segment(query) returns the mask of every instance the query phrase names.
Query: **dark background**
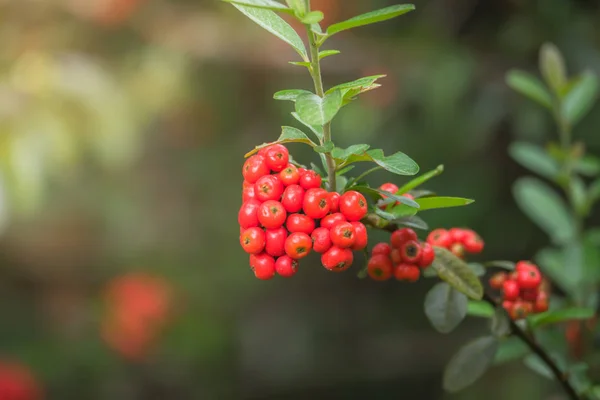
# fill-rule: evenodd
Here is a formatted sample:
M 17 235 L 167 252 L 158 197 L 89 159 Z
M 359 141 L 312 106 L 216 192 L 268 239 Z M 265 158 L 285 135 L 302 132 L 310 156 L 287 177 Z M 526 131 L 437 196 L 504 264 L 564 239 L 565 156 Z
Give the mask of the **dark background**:
M 559 388 L 515 362 L 489 371 L 476 385 L 455 396 L 441 390 L 442 367 L 461 344 L 485 330 L 485 322 L 471 319 L 450 335 L 440 335 L 430 327 L 422 310 L 423 297 L 433 281 L 423 280 L 413 285 L 356 279 L 357 266 L 345 274 L 328 274 L 314 257 L 304 261 L 294 279 L 254 280 L 238 241 L 237 213 L 240 203 L 242 155 L 258 144 L 276 139 L 281 125 L 297 125 L 289 114 L 292 104 L 272 101 L 272 93 L 283 88 L 310 88 L 311 80 L 304 69 L 286 64 L 298 55 L 228 5 L 214 0 L 1 0 L 0 5 L 0 227 L 0 355 L 27 364 L 45 387 L 48 399 L 393 399 L 550 399 Z M 416 0 L 417 10 L 392 21 L 335 35 L 326 45 L 343 52 L 322 62 L 326 87 L 367 75 L 385 73 L 384 86 L 344 108 L 333 123 L 334 141 L 341 147 L 364 141 L 389 152 L 400 150 L 410 155 L 425 171 L 443 163 L 447 171 L 428 186 L 439 193 L 476 199 L 471 207 L 423 213 L 431 227 L 472 226 L 488 243 L 481 259 L 527 259 L 549 239 L 517 209 L 511 194 L 511 183 L 526 172 L 507 156 L 507 145 L 515 139 L 543 143 L 556 138 L 551 118 L 538 106 L 510 91 L 503 81 L 506 71 L 515 67 L 535 72 L 538 48 L 548 40 L 564 52 L 571 74 L 589 68 L 600 73 L 600 7 L 597 1 L 541 0 Z M 109 280 L 126 272 L 139 270 L 161 275 L 176 288 L 178 303 L 172 321 L 145 363 L 127 363 L 103 343 L 98 332 L 102 314 L 102 289 Z M 327 24 L 394 3 L 390 1 L 313 0 L 313 8 L 325 11 Z M 600 153 L 600 114 L 597 106 L 574 131 L 576 139 L 586 141 L 590 152 Z M 300 145 L 289 145 L 296 159 L 306 163 L 318 158 Z M 382 173 L 373 175 L 374 183 L 406 180 Z M 385 235 L 376 231 L 370 240 L 385 239 Z

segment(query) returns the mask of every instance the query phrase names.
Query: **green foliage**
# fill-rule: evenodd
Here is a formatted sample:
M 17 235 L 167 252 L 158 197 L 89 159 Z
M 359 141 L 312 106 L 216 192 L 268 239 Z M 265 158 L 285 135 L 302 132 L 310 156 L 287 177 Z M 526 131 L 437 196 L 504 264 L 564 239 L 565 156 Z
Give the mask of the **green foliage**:
M 313 93 L 304 93 L 296 96 L 295 103 L 296 114 L 309 125 L 324 125 L 332 120 L 337 113 L 341 109 L 342 96 L 340 91 L 332 91 L 323 98 Z
M 273 0 L 223 0 L 223 1 L 236 4 L 238 5 L 256 8 L 266 9 L 274 11 L 281 11 L 291 14 L 295 11 L 278 2 Z
M 333 87 L 326 92 L 327 94 L 331 93 L 335 91 L 340 91 L 343 97 L 342 106 L 354 100 L 356 96 L 360 94 L 377 88 L 381 86 L 381 85 L 374 83 L 379 79 L 384 77 L 387 75 L 375 75 L 373 76 L 365 77 L 358 79 L 354 81 L 344 83 Z
M 494 315 L 494 308 L 488 303 L 484 301 L 479 301 L 469 300 L 467 310 L 467 314 L 470 316 L 486 318 L 492 318 Z
M 466 263 L 444 248 L 434 246 L 435 254 L 435 259 L 431 267 L 436 271 L 439 277 L 450 285 L 455 289 L 473 299 L 478 300 L 482 298 L 483 294 L 483 287 L 480 281 Z
M 529 323 L 531 328 L 535 328 L 551 324 L 559 323 L 572 320 L 584 320 L 592 318 L 595 314 L 594 309 L 588 308 L 567 308 L 554 311 L 552 310 L 539 314 L 533 315 L 529 317 Z
M 452 288 L 449 284 L 443 282 L 435 285 L 428 293 L 425 298 L 424 307 L 425 313 L 434 328 L 442 333 L 448 333 L 455 329 L 460 324 L 467 314 L 468 299 L 464 294 L 459 292 Z
M 560 168 L 558 164 L 549 154 L 539 147 L 531 144 L 520 142 L 513 142 L 509 148 L 509 154 L 514 160 L 526 168 L 547 178 L 553 180 L 560 174 Z
M 491 319 L 490 324 L 490 330 L 493 335 L 499 338 L 507 336 L 511 333 L 511 329 L 509 319 L 507 314 L 502 307 L 497 307 L 494 312 Z
M 306 90 L 298 89 L 286 89 L 288 90 L 283 90 L 276 92 L 273 96 L 274 99 L 277 100 L 287 101 L 291 101 L 295 102 L 298 96 L 303 95 L 314 94 L 311 92 Z
M 492 364 L 499 345 L 498 339 L 493 336 L 485 336 L 475 340 L 462 347 L 452 358 L 446 367 L 444 372 L 443 383 L 444 389 L 450 392 L 457 392 L 469 386 L 479 379 Z
M 325 51 L 320 51 L 318 56 L 320 60 L 330 56 L 339 54 L 342 53 L 338 50 L 323 50 Z
M 331 36 L 339 32 L 350 29 L 375 23 L 391 19 L 409 12 L 415 9 L 415 6 L 411 4 L 405 4 L 403 5 L 397 5 L 374 11 L 357 16 L 342 22 L 331 25 L 327 29 L 327 35 Z
M 566 69 L 563 58 L 556 46 L 550 43 L 545 43 L 540 50 L 540 55 L 539 68 L 546 82 L 552 89 L 555 93 L 560 94 L 567 82 Z
M 568 92 L 564 97 L 562 108 L 562 113 L 564 117 L 570 124 L 574 124 L 580 121 L 589 111 L 596 100 L 598 95 L 598 80 L 596 75 L 591 72 L 587 71 L 577 78 Z
M 552 108 L 552 99 L 550 94 L 548 91 L 540 81 L 532 75 L 524 71 L 512 70 L 507 75 L 506 81 L 509 86 L 516 91 L 534 101 L 548 108 Z
M 397 193 L 402 194 L 406 193 L 416 188 L 425 183 L 431 179 L 443 173 L 444 169 L 444 165 L 438 165 L 435 169 L 428 172 L 413 179 L 407 183 L 400 187 Z

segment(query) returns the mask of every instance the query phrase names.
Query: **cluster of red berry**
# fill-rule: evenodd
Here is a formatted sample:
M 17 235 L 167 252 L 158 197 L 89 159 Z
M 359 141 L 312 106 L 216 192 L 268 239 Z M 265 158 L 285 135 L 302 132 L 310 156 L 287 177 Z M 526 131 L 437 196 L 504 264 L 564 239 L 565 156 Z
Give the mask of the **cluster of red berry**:
M 416 233 L 411 228 L 402 228 L 393 232 L 389 244 L 384 242 L 376 244 L 372 250 L 372 254 L 367 265 L 367 273 L 372 279 L 380 281 L 389 280 L 393 275 L 397 280 L 404 281 L 414 282 L 419 279 L 421 270 L 431 265 L 435 258 L 435 254 L 432 246 L 428 243 L 419 241 Z
M 448 230 L 441 228 L 431 231 L 427 238 L 427 242 L 433 246 L 442 247 L 448 249 L 455 255 L 460 258 L 464 258 L 466 252 L 476 254 L 482 252 L 484 247 L 484 242 L 478 234 L 472 230 L 461 228 L 452 228 Z
M 489 283 L 493 289 L 501 290 L 503 295 L 503 306 L 513 320 L 516 320 L 524 318 L 531 314 L 544 312 L 548 310 L 548 291 L 538 267 L 534 264 L 528 261 L 520 261 L 516 263 L 515 271 L 510 273 L 502 272 L 497 273 L 490 278 Z
M 5 400 L 39 400 L 43 398 L 42 392 L 38 384 L 28 368 L 26 366 L 13 362 L 0 362 L 0 399 Z
M 348 191 L 342 195 L 321 188 L 322 178 L 317 172 L 291 165 L 287 148 L 279 143 L 263 148 L 244 163 L 242 170 L 244 179 L 242 197 L 243 202 L 238 215 L 240 230 L 240 245 L 250 256 L 250 265 L 256 277 L 263 280 L 271 279 L 276 273 L 283 277 L 291 277 L 296 273 L 299 260 L 307 256 L 312 250 L 322 254 L 321 261 L 324 267 L 332 271 L 342 271 L 348 269 L 354 260 L 352 250 L 361 250 L 367 246 L 367 229 L 360 221 L 367 213 L 367 202 L 363 195 L 355 191 Z

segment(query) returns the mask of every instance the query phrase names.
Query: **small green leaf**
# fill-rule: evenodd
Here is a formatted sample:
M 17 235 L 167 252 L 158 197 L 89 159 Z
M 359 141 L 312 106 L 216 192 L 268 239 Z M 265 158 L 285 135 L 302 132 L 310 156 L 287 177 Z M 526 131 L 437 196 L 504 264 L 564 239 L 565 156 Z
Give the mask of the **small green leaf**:
M 320 52 L 319 53 L 319 60 L 334 55 L 336 55 L 342 53 L 338 50 L 325 50 Z
M 467 309 L 467 313 L 469 316 L 487 318 L 493 318 L 495 310 L 490 304 L 484 301 L 479 301 L 469 300 Z
M 394 223 L 415 229 L 425 230 L 429 230 L 428 224 L 421 218 L 415 215 L 410 216 L 394 219 Z
M 573 168 L 575 171 L 583 175 L 591 177 L 597 176 L 600 172 L 600 158 L 591 155 L 587 155 L 581 158 L 580 158 L 574 163 Z
M 475 201 L 471 199 L 452 197 L 426 197 L 414 200 L 420 205 L 419 211 L 423 211 L 442 208 L 456 207 L 468 205 Z
M 552 88 L 555 93 L 559 94 L 564 86 L 566 85 L 567 79 L 565 63 L 563 58 L 558 48 L 553 43 L 546 43 L 540 48 L 539 63 L 539 68 L 547 84 Z
M 298 89 L 286 89 L 288 90 L 283 90 L 276 92 L 273 96 L 274 99 L 277 100 L 287 101 L 291 101 L 295 102 L 297 97 L 304 94 L 312 94 L 312 92 L 306 90 Z
M 285 13 L 293 14 L 293 10 L 278 2 L 273 0 L 223 0 L 223 1 L 249 7 L 265 9 L 276 11 L 287 12 Z
M 391 214 L 393 214 L 396 220 L 407 217 L 412 216 L 413 216 L 419 211 L 418 209 L 404 204 L 400 204 L 393 207 L 390 211 Z
M 400 175 L 414 175 L 418 173 L 419 167 L 415 161 L 405 154 L 401 152 L 397 152 L 389 156 L 385 156 L 382 150 L 369 150 L 367 153 L 375 163 L 390 172 Z
M 496 308 L 490 323 L 490 330 L 494 336 L 499 338 L 507 336 L 511 333 L 511 329 L 508 317 L 506 313 L 502 307 Z
M 585 184 L 582 179 L 577 176 L 573 176 L 569 182 L 568 189 L 572 205 L 578 214 L 584 216 L 588 213 L 588 196 L 587 190 Z
M 355 166 L 354 165 L 350 165 L 338 171 L 336 171 L 336 175 L 338 175 L 338 176 L 347 174 L 347 173 L 355 168 Z
M 282 129 L 282 133 L 278 139 L 275 142 L 267 143 L 257 146 L 251 151 L 244 155 L 246 158 L 251 156 L 259 150 L 264 147 L 277 143 L 281 144 L 294 142 L 307 144 L 313 147 L 318 146 L 313 142 L 301 131 L 293 127 L 283 126 Z
M 296 97 L 296 111 L 299 116 L 310 125 L 324 125 L 333 119 L 341 107 L 342 96 L 339 91 L 335 91 L 322 98 L 312 93 L 308 94 L 303 94 Z
M 478 263 L 468 263 L 468 265 L 475 274 L 476 275 L 479 277 L 485 275 L 486 271 L 486 269 L 482 264 Z
M 289 64 L 297 66 L 302 66 L 308 68 L 310 68 L 311 64 L 310 62 L 304 61 L 297 62 L 295 61 L 290 61 Z
M 540 147 L 530 144 L 522 142 L 513 142 L 509 148 L 509 153 L 514 160 L 526 168 L 543 176 L 550 179 L 555 179 L 561 170 L 557 162 L 547 153 Z
M 332 157 L 340 162 L 346 161 L 349 157 L 353 155 L 357 155 L 365 153 L 370 147 L 369 145 L 365 144 L 357 144 L 349 147 L 345 149 L 337 148 L 332 149 Z
M 296 112 L 292 112 L 291 114 L 295 119 L 308 128 L 314 133 L 317 138 L 321 141 L 323 140 L 323 131 L 322 126 L 318 126 L 309 124 L 302 119 Z
M 323 145 L 319 145 L 315 147 L 314 146 L 314 151 L 318 152 L 319 153 L 326 153 L 331 152 L 331 151 L 334 147 L 334 146 L 333 142 L 329 141 L 327 143 L 326 141 Z
M 478 277 L 473 272 L 465 262 L 444 248 L 434 246 L 434 250 L 436 256 L 431 268 L 435 269 L 441 279 L 449 284 L 457 290 L 463 293 L 472 299 L 479 300 L 483 297 L 483 287 Z
M 576 294 L 578 285 L 577 278 L 572 274 L 571 274 L 566 266 L 564 254 L 559 250 L 549 248 L 545 248 L 538 252 L 534 258 L 536 262 L 540 267 L 543 273 L 549 276 L 555 284 L 571 295 Z
M 358 191 L 369 196 L 374 202 L 380 199 L 384 196 L 388 196 L 392 200 L 396 201 L 400 201 L 405 204 L 409 207 L 414 208 L 419 208 L 419 204 L 407 198 L 386 192 L 381 190 L 377 188 L 373 188 L 363 185 L 356 185 L 351 187 L 352 190 Z
M 513 188 L 513 192 L 516 202 L 524 213 L 541 228 L 557 243 L 564 243 L 574 237 L 575 233 L 575 224 L 564 202 L 549 186 L 537 179 L 530 177 L 526 177 L 518 179 Z
M 549 311 L 542 313 L 533 315 L 529 317 L 529 322 L 532 328 L 534 328 L 546 325 L 572 320 L 586 320 L 591 318 L 595 315 L 595 311 L 590 308 L 569 308 L 553 311 Z
M 506 79 L 507 85 L 514 90 L 548 108 L 552 108 L 552 100 L 550 94 L 544 85 L 535 77 L 527 72 L 516 70 L 512 70 L 507 73 Z
M 562 113 L 563 115 L 571 125 L 574 125 L 590 111 L 597 98 L 598 92 L 598 80 L 595 74 L 590 71 L 585 71 L 578 79 L 571 89 L 565 96 L 562 103 Z
M 455 329 L 462 321 L 466 315 L 468 302 L 467 297 L 463 294 L 454 290 L 451 286 L 443 282 L 435 285 L 427 294 L 425 298 L 424 307 L 425 313 L 434 328 L 442 333 L 448 333 Z
M 304 24 L 310 25 L 313 24 L 317 24 L 324 19 L 324 14 L 320 11 L 311 11 L 305 15 L 299 20 Z
M 304 0 L 285 0 L 288 5 L 294 12 L 296 16 L 301 17 L 305 15 L 308 11 L 307 6 Z
M 544 377 L 548 379 L 553 379 L 554 377 L 552 370 L 535 354 L 527 355 L 523 361 L 525 365 L 535 372 Z
M 342 91 L 352 89 L 359 89 L 370 86 L 379 79 L 387 76 L 385 75 L 376 75 L 372 76 L 364 77 L 353 81 L 340 84 L 333 87 L 329 89 L 326 93 L 330 93 L 337 90 Z
M 240 11 L 260 26 L 273 34 L 292 46 L 300 55 L 304 60 L 308 60 L 306 49 L 302 40 L 295 30 L 285 21 L 271 10 L 264 9 L 246 6 L 239 4 L 231 3 Z
M 500 342 L 500 346 L 497 352 L 495 357 L 494 364 L 497 365 L 512 361 L 523 358 L 525 356 L 530 353 L 530 351 L 526 344 L 523 343 L 519 338 L 515 337 L 510 337 L 505 339 Z
M 331 25 L 327 29 L 327 34 L 330 36 L 342 31 L 358 27 L 383 21 L 405 14 L 415 9 L 415 6 L 411 4 L 407 4 L 403 5 L 397 5 L 388 7 L 357 16 L 345 21 Z
M 443 173 L 444 169 L 444 165 L 438 165 L 436 168 L 421 175 L 413 179 L 398 189 L 398 194 L 403 194 L 408 192 L 423 184 L 433 178 Z
M 502 260 L 492 260 L 494 261 L 489 261 L 484 264 L 488 267 L 495 267 L 500 268 L 511 271 L 515 269 L 516 266 L 514 262 Z
M 498 339 L 492 336 L 486 336 L 475 340 L 462 347 L 452 358 L 444 370 L 443 385 L 444 389 L 449 392 L 457 392 L 469 386 L 482 376 L 491 365 L 493 361 L 499 345 Z

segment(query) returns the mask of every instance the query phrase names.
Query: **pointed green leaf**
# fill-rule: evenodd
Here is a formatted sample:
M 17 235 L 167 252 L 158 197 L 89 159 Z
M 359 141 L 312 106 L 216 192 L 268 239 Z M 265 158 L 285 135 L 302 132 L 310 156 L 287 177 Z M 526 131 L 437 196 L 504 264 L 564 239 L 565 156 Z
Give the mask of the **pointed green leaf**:
M 291 114 L 295 119 L 308 128 L 314 133 L 317 138 L 321 141 L 323 140 L 323 130 L 322 126 L 318 126 L 309 124 L 300 117 L 296 112 L 292 112 Z
M 530 351 L 526 344 L 523 343 L 519 338 L 515 337 L 510 337 L 505 339 L 500 342 L 500 346 L 497 352 L 494 360 L 494 364 L 498 365 L 519 359 L 523 358 L 525 356 L 530 353 Z
M 389 196 L 389 198 L 395 201 L 401 201 L 409 207 L 414 208 L 419 208 L 418 204 L 410 199 L 383 191 L 377 188 L 373 188 L 363 185 L 355 185 L 350 187 L 351 191 L 352 190 L 358 191 L 364 194 L 369 196 L 374 202 L 382 198 L 382 196 Z M 392 214 L 387 213 L 391 216 Z
M 468 205 L 474 202 L 474 200 L 470 199 L 454 197 L 426 197 L 414 200 L 420 205 L 420 211 L 424 211 L 434 209 L 456 207 Z
M 334 148 L 332 151 L 332 157 L 337 160 L 341 162 L 346 161 L 349 157 L 353 155 L 357 155 L 365 153 L 370 147 L 369 145 L 365 144 L 356 144 L 349 147 L 345 149 L 339 148 Z
M 301 18 L 301 22 L 308 25 L 317 24 L 324 19 L 324 14 L 320 11 L 311 11 L 305 15 Z
M 311 64 L 310 62 L 304 61 L 300 61 L 298 62 L 294 61 L 290 61 L 289 64 L 297 66 L 302 66 L 308 68 L 310 68 Z
M 334 55 L 336 55 L 342 53 L 338 50 L 325 50 L 320 52 L 319 53 L 319 60 Z
M 333 142 L 329 141 L 327 143 L 326 141 L 323 145 L 319 145 L 313 148 L 318 153 L 329 153 L 334 147 L 334 146 Z
M 494 313 L 490 322 L 490 330 L 494 336 L 499 338 L 507 336 L 511 333 L 511 329 L 508 317 L 505 310 L 501 307 L 497 307 Z
M 507 75 L 506 79 L 507 85 L 514 90 L 548 108 L 552 108 L 552 100 L 550 94 L 544 85 L 535 77 L 527 72 L 516 70 L 511 70 Z
M 350 89 L 358 89 L 370 86 L 374 83 L 379 79 L 387 76 L 385 75 L 375 75 L 373 76 L 364 77 L 353 81 L 340 84 L 333 87 L 329 89 L 326 93 L 330 93 L 337 90 L 342 91 Z
M 594 317 L 595 313 L 594 309 L 590 308 L 569 308 L 567 309 L 562 309 L 554 311 L 549 311 L 542 313 L 533 315 L 529 317 L 529 322 L 532 328 L 534 328 L 546 325 L 572 320 L 586 320 Z
M 404 194 L 428 181 L 434 177 L 440 175 L 444 170 L 444 165 L 438 165 L 435 169 L 428 172 L 413 179 L 398 189 L 398 194 Z
M 571 125 L 574 125 L 589 112 L 596 100 L 598 95 L 598 80 L 595 74 L 590 71 L 586 71 L 579 77 L 574 85 L 564 97 L 562 104 L 562 111 L 563 115 Z
M 257 146 L 252 151 L 248 152 L 245 156 L 246 158 L 251 156 L 259 150 L 264 147 L 277 143 L 281 144 L 294 142 L 307 144 L 313 147 L 318 146 L 313 142 L 301 131 L 293 127 L 283 126 L 281 135 L 275 142 L 267 143 Z
M 276 11 L 287 12 L 285 13 L 293 14 L 293 10 L 282 4 L 276 1 L 272 0 L 222 0 L 226 2 L 238 4 L 244 6 L 266 9 Z
M 444 389 L 450 392 L 457 392 L 469 386 L 482 376 L 491 365 L 493 361 L 499 345 L 498 339 L 492 336 L 486 336 L 474 340 L 461 348 L 452 358 L 444 370 L 443 385 Z
M 308 9 L 305 1 L 303 0 L 285 0 L 289 7 L 294 11 L 296 16 L 304 16 L 308 11 Z
M 402 225 L 414 229 L 429 230 L 428 224 L 421 218 L 415 215 L 413 216 L 409 216 L 395 219 L 393 222 L 399 225 Z
M 557 94 L 561 92 L 562 88 L 566 85 L 567 81 L 566 69 L 564 60 L 558 48 L 553 43 L 546 43 L 540 48 L 539 67 L 541 72 L 546 82 L 553 90 Z
M 425 313 L 434 328 L 442 333 L 448 333 L 455 329 L 462 321 L 466 315 L 468 302 L 467 297 L 463 294 L 454 290 L 451 286 L 443 282 L 435 285 L 427 294 L 425 298 L 424 307 Z
M 308 60 L 306 49 L 304 44 L 297 32 L 285 21 L 271 10 L 264 9 L 240 5 L 241 4 L 231 3 L 240 11 L 260 26 L 273 34 L 292 46 L 301 56 L 304 60 Z
M 437 272 L 439 277 L 457 290 L 463 293 L 472 299 L 479 300 L 483 297 L 483 287 L 479 279 L 464 261 L 457 257 L 451 252 L 444 248 L 434 246 L 434 249 L 436 257 L 431 267 Z
M 322 98 L 312 93 L 308 94 L 303 94 L 296 97 L 296 112 L 305 122 L 311 125 L 324 125 L 333 119 L 341 107 L 342 97 L 340 91 L 335 91 Z
M 418 173 L 419 167 L 417 163 L 404 153 L 400 152 L 395 153 L 390 156 L 384 156 L 383 150 L 376 149 L 370 150 L 366 153 L 372 160 L 374 162 L 386 170 L 395 174 L 402 175 L 414 175 Z
M 553 379 L 554 377 L 552 370 L 535 354 L 530 354 L 523 360 L 524 364 L 531 369 L 531 370 L 548 379 Z
M 298 89 L 289 89 L 285 90 L 282 90 L 277 92 L 272 96 L 276 100 L 291 101 L 295 102 L 297 97 L 300 95 L 307 94 L 312 94 L 312 92 L 306 90 Z
M 486 274 L 486 269 L 482 264 L 476 263 L 468 263 L 468 265 L 474 273 L 476 276 L 480 277 Z
M 495 267 L 500 268 L 511 271 L 515 269 L 516 266 L 514 262 L 502 260 L 494 260 L 492 261 L 487 262 L 484 264 L 488 267 Z
M 550 179 L 555 179 L 561 170 L 557 162 L 546 152 L 541 148 L 537 146 L 523 142 L 513 142 L 509 148 L 509 153 L 514 160 L 526 168 L 543 176 Z
M 526 177 L 518 179 L 513 188 L 513 192 L 516 202 L 524 213 L 550 236 L 556 243 L 563 243 L 574 237 L 575 233 L 575 224 L 563 200 L 548 185 L 537 179 L 530 177 Z
M 479 301 L 469 300 L 467 309 L 467 313 L 469 316 L 487 318 L 492 318 L 495 312 L 494 308 L 488 303 L 484 301 Z
M 415 9 L 414 4 L 407 4 L 403 5 L 397 5 L 388 7 L 357 16 L 345 21 L 331 25 L 327 29 L 327 34 L 330 36 L 336 33 L 346 30 L 358 27 L 383 21 L 405 14 Z

